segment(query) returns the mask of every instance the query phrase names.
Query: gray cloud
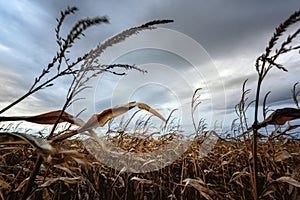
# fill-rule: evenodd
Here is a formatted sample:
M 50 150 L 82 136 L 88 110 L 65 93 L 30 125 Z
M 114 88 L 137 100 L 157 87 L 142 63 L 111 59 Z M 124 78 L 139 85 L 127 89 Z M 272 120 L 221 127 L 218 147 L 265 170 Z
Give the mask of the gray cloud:
M 264 41 L 264 39 L 268 39 L 271 35 L 276 26 L 277 26 L 299 7 L 300 3 L 295 1 L 286 1 L 284 2 L 279 0 L 262 2 L 258 0 L 254 1 L 239 1 L 235 0 L 225 1 L 209 1 L 211 2 L 193 0 L 188 3 L 181 1 L 164 1 L 163 10 L 158 5 L 156 10 L 151 13 L 151 17 L 156 14 L 159 18 L 164 17 L 174 18 L 175 22 L 171 27 L 188 35 L 195 39 L 204 46 L 213 57 L 218 56 L 223 56 L 227 57 L 230 52 L 231 55 L 238 52 L 239 54 L 251 51 L 249 48 L 256 48 L 256 50 L 262 50 L 268 41 Z

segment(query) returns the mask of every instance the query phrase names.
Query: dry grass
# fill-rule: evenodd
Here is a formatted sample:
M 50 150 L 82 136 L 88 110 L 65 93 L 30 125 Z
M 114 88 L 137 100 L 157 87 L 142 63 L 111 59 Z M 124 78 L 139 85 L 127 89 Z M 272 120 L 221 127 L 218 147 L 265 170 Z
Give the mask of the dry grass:
M 43 163 L 34 183 L 29 199 L 158 199 L 249 199 L 252 195 L 250 172 L 248 163 L 249 153 L 243 143 L 232 141 L 228 142 L 220 139 L 211 152 L 204 158 L 199 157 L 197 150 L 201 148 L 201 142 L 194 142 L 189 150 L 170 165 L 156 171 L 145 173 L 129 173 L 117 171 L 102 164 L 90 154 L 80 140 L 68 140 L 61 143 L 59 149 L 65 152 Z M 281 141 L 259 143 L 258 154 L 259 163 L 258 174 L 259 193 L 263 199 L 300 199 L 299 183 L 295 181 L 300 179 L 300 142 L 292 139 L 286 139 Z M 0 195 L 2 199 L 17 199 L 21 196 L 30 174 L 35 165 L 37 154 L 36 149 L 28 145 L 7 145 L 1 147 L 0 177 L 1 185 Z M 143 141 L 149 145 L 143 146 L 145 152 L 151 151 L 161 140 Z M 126 149 L 132 140 L 123 137 L 122 141 L 118 140 L 119 145 Z M 136 147 L 137 152 L 140 147 Z

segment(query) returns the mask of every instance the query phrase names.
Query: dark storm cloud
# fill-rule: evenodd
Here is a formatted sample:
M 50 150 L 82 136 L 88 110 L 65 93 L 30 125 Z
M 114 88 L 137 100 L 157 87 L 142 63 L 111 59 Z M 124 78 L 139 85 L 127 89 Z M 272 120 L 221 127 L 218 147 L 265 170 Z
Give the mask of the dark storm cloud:
M 267 42 L 263 39 L 269 39 L 274 29 L 284 20 L 300 6 L 300 2 L 291 0 L 289 1 L 273 0 L 261 1 L 257 0 L 253 1 L 238 0 L 220 1 L 199 1 L 195 0 L 189 1 L 170 1 L 164 1 L 163 5 L 157 5 L 156 9 L 151 14 L 151 16 L 165 17 L 174 19 L 175 23 L 171 27 L 192 37 L 205 47 L 212 56 L 226 56 L 231 55 L 237 51 L 246 54 L 254 48 L 258 48 L 262 51 Z

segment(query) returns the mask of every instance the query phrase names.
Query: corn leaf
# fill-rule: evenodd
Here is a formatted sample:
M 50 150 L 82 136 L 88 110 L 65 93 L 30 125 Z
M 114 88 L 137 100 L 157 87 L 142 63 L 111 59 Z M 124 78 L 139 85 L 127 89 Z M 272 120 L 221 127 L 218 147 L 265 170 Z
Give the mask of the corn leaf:
M 280 162 L 289 158 L 293 156 L 288 152 L 289 151 L 284 150 L 282 151 L 281 151 L 275 155 L 275 159 L 274 157 L 275 162 Z
M 166 122 L 166 119 L 155 110 L 146 104 L 133 101 L 126 104 L 120 105 L 115 106 L 105 110 L 98 114 L 94 114 L 86 123 L 82 125 L 79 129 L 70 131 L 62 135 L 59 135 L 54 138 L 52 138 L 52 141 L 56 142 L 61 141 L 68 138 L 73 136 L 79 133 L 81 133 L 85 131 L 89 131 L 94 128 L 99 127 L 97 126 L 103 127 L 108 121 L 125 113 L 132 109 L 132 108 L 137 107 L 140 109 L 145 110 L 147 111 Z
M 132 108 L 137 107 L 140 109 L 145 110 L 156 116 L 164 121 L 166 121 L 166 119 L 160 115 L 157 111 L 153 109 L 149 106 L 147 104 L 136 102 L 129 102 L 129 103 L 122 105 L 118 105 L 111 108 L 107 109 L 103 111 L 99 114 L 96 114 L 91 117 L 83 127 L 78 130 L 78 132 L 82 132 L 86 130 L 94 128 L 98 126 L 99 126 L 103 127 L 108 121 L 125 113 L 132 109 Z
M 0 187 L 2 187 L 4 189 L 11 189 L 11 188 L 10 184 L 5 181 L 0 177 Z
M 259 125 L 260 127 L 264 127 L 270 124 L 277 125 L 283 125 L 287 122 L 292 120 L 299 119 L 300 117 L 300 111 L 299 109 L 291 108 L 285 108 L 281 109 L 278 109 L 273 112 L 270 116 L 261 123 Z
M 61 110 L 59 110 L 55 111 L 49 112 L 34 116 L 18 116 L 6 117 L 4 116 L 0 117 L 0 121 L 25 121 L 40 124 L 54 124 L 60 115 L 61 114 Z M 59 123 L 64 122 L 68 122 L 72 124 L 79 125 L 81 124 L 81 120 L 71 115 L 66 112 L 63 112 L 59 121 Z
M 15 133 L 4 132 L 0 133 L 0 144 L 29 144 L 34 147 L 40 150 L 45 153 L 50 153 L 55 151 L 55 150 L 51 144 L 46 140 L 42 138 L 36 137 L 28 134 L 16 133 Z
M 48 180 L 39 187 L 47 187 L 56 182 L 61 181 L 66 184 L 76 184 L 82 182 L 82 177 L 78 176 L 80 177 L 72 177 L 74 178 L 68 177 L 64 177 L 52 178 Z
M 205 181 L 190 178 L 187 178 L 183 180 L 183 183 L 185 183 L 185 186 L 189 185 L 196 189 L 202 196 L 209 200 L 213 200 L 213 196 L 217 194 L 212 190 L 209 189 L 204 182 Z
M 296 180 L 291 177 L 285 176 L 283 176 L 275 180 L 277 182 L 284 182 L 294 186 L 300 188 L 300 183 Z

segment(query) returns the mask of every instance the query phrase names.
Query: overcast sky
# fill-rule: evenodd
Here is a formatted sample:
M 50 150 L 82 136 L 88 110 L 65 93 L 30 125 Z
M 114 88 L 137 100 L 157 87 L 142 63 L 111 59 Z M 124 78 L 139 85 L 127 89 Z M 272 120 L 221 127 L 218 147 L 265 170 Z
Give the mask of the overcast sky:
M 175 21 L 171 24 L 160 25 L 157 30 L 146 31 L 132 37 L 123 43 L 110 48 L 105 53 L 102 58 L 103 62 L 136 64 L 149 72 L 145 74 L 132 71 L 126 77 L 115 77 L 109 74 L 103 74 L 89 84 L 94 87 L 84 93 L 85 99 L 80 103 L 75 104 L 69 111 L 74 114 L 84 108 L 88 108 L 83 118 L 116 104 L 125 103 L 132 100 L 140 101 L 146 103 L 162 112 L 166 116 L 172 109 L 179 108 L 178 117 L 186 117 L 185 124 L 190 121 L 190 108 L 191 98 L 195 89 L 199 87 L 204 88 L 200 92 L 202 100 L 200 111 L 209 121 L 221 120 L 227 126 L 231 123 L 234 106 L 238 103 L 241 93 L 241 87 L 244 80 L 249 79 L 247 86 L 255 91 L 256 73 L 254 65 L 255 60 L 264 50 L 275 28 L 300 7 L 300 2 L 295 0 L 267 0 L 263 1 L 255 0 L 228 0 L 224 1 L 218 0 L 205 1 L 201 0 L 159 0 L 143 1 L 133 0 L 119 1 L 115 0 L 107 1 L 102 0 L 70 1 L 54 0 L 50 1 L 26 0 L 12 0 L 8 1 L 0 0 L 0 104 L 2 108 L 26 92 L 32 84 L 34 79 L 51 60 L 58 49 L 55 40 L 56 19 L 61 11 L 68 6 L 75 6 L 79 8 L 78 12 L 67 19 L 63 27 L 63 33 L 67 32 L 77 20 L 86 17 L 105 16 L 109 18 L 110 23 L 97 26 L 86 32 L 86 37 L 79 41 L 72 49 L 71 56 L 85 52 L 94 47 L 99 43 L 124 30 L 156 19 L 171 19 Z M 297 65 L 299 61 L 299 54 L 283 57 L 282 62 L 287 66 L 289 73 L 283 73 L 276 69 L 271 72 L 267 78 L 263 88 L 263 93 L 272 90 L 268 103 L 272 106 L 292 106 L 291 91 L 294 83 L 300 81 L 299 75 L 300 69 Z M 40 91 L 2 115 L 21 115 L 35 114 L 60 109 L 63 104 L 66 94 L 68 80 L 57 80 L 53 87 Z

